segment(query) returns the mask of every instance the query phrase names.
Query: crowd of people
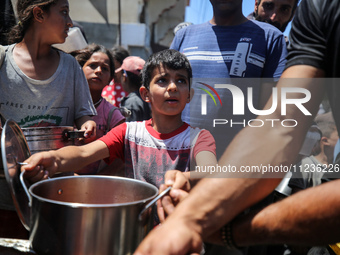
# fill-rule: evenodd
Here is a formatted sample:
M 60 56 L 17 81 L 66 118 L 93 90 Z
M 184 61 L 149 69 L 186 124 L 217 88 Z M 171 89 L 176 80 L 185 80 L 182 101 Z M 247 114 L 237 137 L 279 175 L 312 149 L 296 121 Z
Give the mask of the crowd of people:
M 123 47 L 108 48 L 91 42 L 86 48 L 66 53 L 53 47 L 53 44 L 65 42 L 69 28 L 73 26 L 67 0 L 17 0 L 18 23 L 1 34 L 2 56 L 0 70 L 0 113 L 4 119 L 13 119 L 21 127 L 72 126 L 85 132 L 84 138 L 75 145 L 37 153 L 27 159 L 22 169 L 27 180 L 34 182 L 51 177 L 58 172 L 74 172 L 78 174 L 108 174 L 137 179 L 153 184 L 162 191 L 168 186 L 172 186 L 170 193 L 158 202 L 154 229 L 146 237 L 136 251 L 135 255 L 164 254 L 203 254 L 208 255 L 335 254 L 330 245 L 340 241 L 339 196 L 337 192 L 337 144 L 340 121 L 338 101 L 340 90 L 337 85 L 340 67 L 340 0 L 294 0 L 255 0 L 254 11 L 246 18 L 242 12 L 242 0 L 210 0 L 213 8 L 213 18 L 204 24 L 183 24 L 175 29 L 174 38 L 169 49 L 153 53 L 147 60 L 132 55 Z M 15 212 L 5 178 L 0 178 L 0 237 L 27 238 L 27 231 L 20 229 L 20 221 L 13 216 Z M 241 169 L 252 169 L 256 166 L 291 170 L 290 176 L 284 170 L 268 173 L 263 171 L 241 172 Z M 231 168 L 235 171 L 216 171 L 197 173 L 197 169 L 212 169 Z M 325 97 L 332 110 L 325 113 L 320 106 Z M 277 200 L 280 185 L 285 185 L 289 192 Z M 289 39 L 282 34 L 291 20 L 292 24 Z
M 219 174 L 214 177 L 201 180 L 186 196 L 178 190 L 171 191 L 177 200 L 185 198 L 159 228 L 152 231 L 141 244 L 136 254 L 184 254 L 192 252 L 200 253 L 202 241 L 218 241 L 231 248 L 265 244 L 309 245 L 315 246 L 331 244 L 339 241 L 339 221 L 338 216 L 340 208 L 336 205 L 339 201 L 337 190 L 338 181 L 334 180 L 299 192 L 289 197 L 246 215 L 237 216 L 244 210 L 269 194 L 277 185 L 280 179 L 256 178 L 219 178 Z M 339 93 L 336 80 L 339 74 L 339 49 L 338 45 L 340 28 L 339 24 L 339 1 L 324 1 L 302 0 L 296 11 L 290 33 L 286 66 L 276 87 L 280 89 L 291 87 L 308 89 L 312 98 L 305 105 L 312 115 L 306 115 L 296 108 L 287 109 L 286 118 L 299 120 L 299 125 L 291 128 L 264 126 L 256 129 L 248 127 L 241 130 L 228 147 L 219 161 L 220 165 L 232 165 L 239 169 L 245 165 L 271 164 L 273 166 L 285 166 L 294 163 L 307 131 L 319 109 L 320 104 L 326 91 L 329 99 L 336 125 L 339 128 L 337 100 Z M 266 118 L 282 120 L 281 107 Z M 173 210 L 173 205 L 163 203 L 163 210 Z M 299 93 L 295 93 L 292 98 L 300 98 Z M 259 116 L 257 120 L 263 120 L 265 116 Z M 266 106 L 270 107 L 271 99 Z M 282 102 L 279 96 L 278 103 Z M 159 239 L 166 240 L 160 243 Z

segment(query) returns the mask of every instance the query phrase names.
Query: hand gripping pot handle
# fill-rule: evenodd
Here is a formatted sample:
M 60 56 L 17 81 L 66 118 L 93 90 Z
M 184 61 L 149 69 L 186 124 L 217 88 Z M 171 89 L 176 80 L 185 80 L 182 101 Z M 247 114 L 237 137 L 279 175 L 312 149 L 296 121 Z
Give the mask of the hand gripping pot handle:
M 63 133 L 63 137 L 66 139 L 75 139 L 84 138 L 85 131 L 76 130 L 72 131 L 68 130 L 65 130 Z
M 162 192 L 147 204 L 144 209 L 140 212 L 138 219 L 141 221 L 143 220 L 143 216 L 147 210 L 157 202 L 157 200 L 158 200 L 164 196 L 170 191 L 172 187 L 170 186 Z

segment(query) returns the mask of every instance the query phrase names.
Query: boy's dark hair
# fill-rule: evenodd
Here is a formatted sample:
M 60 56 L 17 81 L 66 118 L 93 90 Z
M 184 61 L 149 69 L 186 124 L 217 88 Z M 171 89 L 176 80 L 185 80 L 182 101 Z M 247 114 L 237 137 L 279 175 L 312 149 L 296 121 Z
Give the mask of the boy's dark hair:
M 120 46 L 117 46 L 113 47 L 111 51 L 112 51 L 112 54 L 115 60 L 121 64 L 123 63 L 123 61 L 126 57 L 130 56 L 129 52 L 124 47 Z
M 142 84 L 142 81 L 141 76 L 128 71 L 125 71 L 128 78 L 128 83 L 130 88 L 132 88 L 132 90 L 136 91 L 137 89 L 138 91 Z
M 44 11 L 48 12 L 51 6 L 56 4 L 59 0 L 18 0 L 16 7 L 18 16 L 18 24 L 13 27 L 9 33 L 9 39 L 8 37 L 9 44 L 21 42 L 26 32 L 30 25 L 33 18 L 33 10 L 35 6 L 39 7 Z
M 76 58 L 76 59 L 82 68 L 85 64 L 91 57 L 94 53 L 99 52 L 106 54 L 108 56 L 110 64 L 110 79 L 112 79 L 114 75 L 115 71 L 114 59 L 110 50 L 103 46 L 98 44 L 92 43 L 83 49 L 70 52 L 70 54 Z
M 163 65 L 168 68 L 175 70 L 184 69 L 188 72 L 189 88 L 190 89 L 191 80 L 192 76 L 192 69 L 189 61 L 185 55 L 176 50 L 171 49 L 167 49 L 162 51 L 152 54 L 146 62 L 143 69 L 141 73 L 142 79 L 142 84 L 149 90 L 149 85 L 152 79 L 152 73 L 154 69 L 159 67 Z

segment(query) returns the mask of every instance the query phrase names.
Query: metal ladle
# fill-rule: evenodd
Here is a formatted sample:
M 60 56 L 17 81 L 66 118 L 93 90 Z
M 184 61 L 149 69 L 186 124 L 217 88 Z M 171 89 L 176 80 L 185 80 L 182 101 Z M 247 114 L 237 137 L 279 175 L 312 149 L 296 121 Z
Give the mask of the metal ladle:
M 164 196 L 171 190 L 172 186 L 170 186 L 162 192 L 151 201 L 148 204 L 140 213 L 139 216 L 139 220 L 142 220 L 143 213 L 147 210 L 158 200 Z

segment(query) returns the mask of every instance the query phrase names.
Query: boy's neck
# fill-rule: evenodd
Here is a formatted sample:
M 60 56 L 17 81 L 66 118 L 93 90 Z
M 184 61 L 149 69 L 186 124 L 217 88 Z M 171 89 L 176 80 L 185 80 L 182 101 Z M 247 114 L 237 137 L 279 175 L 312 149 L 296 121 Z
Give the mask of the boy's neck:
M 153 117 L 151 123 L 153 129 L 159 133 L 163 134 L 167 134 L 172 132 L 174 131 L 183 125 L 183 120 L 182 122 L 181 116 L 162 116 L 160 117 Z

